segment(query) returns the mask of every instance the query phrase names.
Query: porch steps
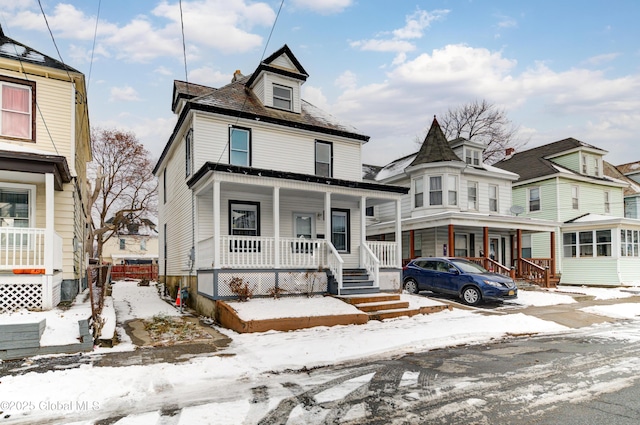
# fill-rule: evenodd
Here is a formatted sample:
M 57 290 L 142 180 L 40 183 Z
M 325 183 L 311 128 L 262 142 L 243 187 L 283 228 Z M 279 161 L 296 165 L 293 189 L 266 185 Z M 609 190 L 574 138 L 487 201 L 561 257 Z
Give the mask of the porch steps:
M 343 269 L 343 284 L 339 295 L 370 294 L 379 293 L 379 287 L 375 286 L 373 280 L 370 279 L 365 269 Z M 329 292 L 336 295 L 338 290 L 336 282 L 332 275 L 328 275 L 330 283 Z
M 341 296 L 339 298 L 345 302 L 353 305 L 360 310 L 367 313 L 370 320 L 380 320 L 399 317 L 409 317 L 421 313 L 420 309 L 415 309 L 409 308 L 409 303 L 405 301 L 400 301 L 400 295 L 396 294 L 376 294 L 368 295 L 363 295 Z

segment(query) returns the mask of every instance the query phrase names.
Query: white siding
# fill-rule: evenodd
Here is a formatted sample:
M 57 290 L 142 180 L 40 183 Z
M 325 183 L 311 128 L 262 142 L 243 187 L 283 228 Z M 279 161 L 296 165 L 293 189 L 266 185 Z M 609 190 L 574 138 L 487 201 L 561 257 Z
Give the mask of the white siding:
M 581 285 L 617 286 L 621 284 L 617 270 L 617 262 L 616 258 L 610 257 L 596 257 L 588 259 L 578 258 L 563 258 L 562 274 L 560 284 Z
M 335 178 L 357 181 L 361 181 L 361 146 L 359 142 L 324 134 L 287 128 L 255 121 L 243 120 L 233 121 L 229 118 L 212 115 L 198 114 L 194 122 L 194 169 L 198 170 L 206 161 L 225 163 L 229 163 L 229 124 L 251 129 L 251 167 L 315 175 L 315 140 L 330 141 L 333 145 L 333 156 L 334 160 L 333 169 Z

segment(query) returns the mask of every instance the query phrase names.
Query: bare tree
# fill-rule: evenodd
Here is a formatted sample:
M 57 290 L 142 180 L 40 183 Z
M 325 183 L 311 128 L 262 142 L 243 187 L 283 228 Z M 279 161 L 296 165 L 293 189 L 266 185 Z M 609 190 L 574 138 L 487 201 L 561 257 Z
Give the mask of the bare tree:
M 157 209 L 157 181 L 152 171 L 153 167 L 149 152 L 137 139 L 133 133 L 114 129 L 93 128 L 91 134 L 93 161 L 88 165 L 89 194 L 86 207 L 89 224 L 87 251 L 91 256 L 101 258 L 104 243 L 124 228 L 141 223 L 150 216 L 155 216 Z
M 504 157 L 507 148 L 519 149 L 529 141 L 520 139 L 518 132 L 518 127 L 514 126 L 504 110 L 485 100 L 475 100 L 466 104 L 448 110 L 444 115 L 437 118 L 442 130 L 449 141 L 462 137 L 468 140 L 481 143 L 485 145 L 483 160 L 488 163 L 495 163 Z

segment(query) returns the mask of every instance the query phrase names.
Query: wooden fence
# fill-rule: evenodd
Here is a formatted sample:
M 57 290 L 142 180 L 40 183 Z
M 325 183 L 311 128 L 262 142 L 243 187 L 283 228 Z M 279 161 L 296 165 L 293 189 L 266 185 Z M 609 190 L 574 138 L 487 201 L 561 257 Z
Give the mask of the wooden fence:
M 151 281 L 157 281 L 158 277 L 158 264 L 137 264 L 135 265 L 111 265 L 111 280 L 115 281 L 129 278 L 132 279 L 147 279 Z

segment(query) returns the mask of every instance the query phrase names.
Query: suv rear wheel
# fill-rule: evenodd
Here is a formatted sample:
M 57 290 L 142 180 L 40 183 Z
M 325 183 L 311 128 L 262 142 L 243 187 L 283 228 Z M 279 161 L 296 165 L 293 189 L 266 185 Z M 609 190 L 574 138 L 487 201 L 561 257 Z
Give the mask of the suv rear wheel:
M 405 291 L 414 294 L 418 293 L 418 286 L 417 282 L 414 279 L 410 278 L 405 281 L 404 286 Z

